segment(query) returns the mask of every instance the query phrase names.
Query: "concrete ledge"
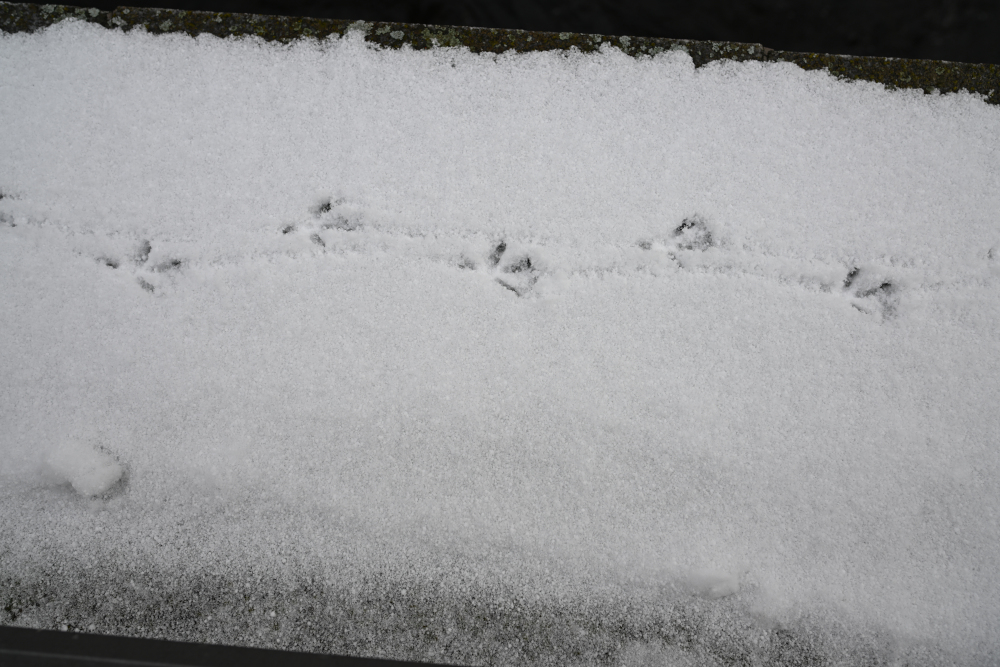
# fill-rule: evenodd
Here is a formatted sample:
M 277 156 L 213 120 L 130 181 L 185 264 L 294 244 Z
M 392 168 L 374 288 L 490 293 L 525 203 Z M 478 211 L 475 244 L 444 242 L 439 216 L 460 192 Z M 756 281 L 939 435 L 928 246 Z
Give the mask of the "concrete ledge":
M 838 78 L 878 82 L 890 89 L 920 89 L 926 93 L 966 91 L 982 95 L 990 104 L 1000 104 L 1000 65 L 958 63 L 942 61 L 846 56 L 773 50 L 757 44 L 566 33 L 534 32 L 516 30 L 337 20 L 144 8 L 119 7 L 111 12 L 61 5 L 43 5 L 0 2 L 0 30 L 7 32 L 31 32 L 70 18 L 97 23 L 107 28 L 129 30 L 141 26 L 153 34 L 183 32 L 192 36 L 207 33 L 220 37 L 255 35 L 265 40 L 286 43 L 302 38 L 323 38 L 353 30 L 363 31 L 367 41 L 389 48 L 399 48 L 406 44 L 415 49 L 439 47 L 467 47 L 473 52 L 502 53 L 512 49 L 519 52 L 578 49 L 582 52 L 596 51 L 604 44 L 613 45 L 633 57 L 650 56 L 668 50 L 681 49 L 690 54 L 696 67 L 718 60 L 790 62 L 808 70 L 825 69 Z

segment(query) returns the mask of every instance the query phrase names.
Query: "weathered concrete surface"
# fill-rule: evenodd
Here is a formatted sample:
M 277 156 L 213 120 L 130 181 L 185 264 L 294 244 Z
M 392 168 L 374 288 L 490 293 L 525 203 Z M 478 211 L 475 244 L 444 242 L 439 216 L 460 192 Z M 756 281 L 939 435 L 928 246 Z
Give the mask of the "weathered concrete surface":
M 184 32 L 192 36 L 207 33 L 221 37 L 255 35 L 265 40 L 285 43 L 302 38 L 323 38 L 353 30 L 362 30 L 367 41 L 391 48 L 399 48 L 406 43 L 415 49 L 467 46 L 472 52 L 501 53 L 512 49 L 519 52 L 576 48 L 583 52 L 595 51 L 605 44 L 613 45 L 634 58 L 680 48 L 689 53 L 697 67 L 721 59 L 795 63 L 805 69 L 826 69 L 836 77 L 878 82 L 889 88 L 906 88 L 945 92 L 967 91 L 980 94 L 991 104 L 1000 104 L 1000 65 L 872 57 L 844 56 L 771 50 L 758 44 L 566 33 L 534 32 L 515 30 L 336 20 L 143 8 L 120 7 L 110 12 L 62 5 L 43 5 L 0 2 L 0 30 L 8 32 L 31 32 L 68 18 L 81 19 L 107 27 L 128 30 L 141 26 L 151 33 Z

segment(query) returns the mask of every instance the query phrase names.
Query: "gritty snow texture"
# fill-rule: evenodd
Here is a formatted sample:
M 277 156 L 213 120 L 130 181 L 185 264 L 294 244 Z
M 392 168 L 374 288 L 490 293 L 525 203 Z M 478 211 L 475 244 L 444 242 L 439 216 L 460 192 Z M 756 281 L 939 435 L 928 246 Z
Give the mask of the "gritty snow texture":
M 359 35 L 291 44 L 113 31 L 69 20 L 35 34 L 0 35 L 0 596 L 3 623 L 477 664 L 996 664 L 1000 659 L 1000 243 L 1000 111 L 975 96 L 887 90 L 783 64 L 716 62 L 697 70 L 682 51 L 633 60 L 618 51 L 479 55 L 460 49 L 380 51 Z

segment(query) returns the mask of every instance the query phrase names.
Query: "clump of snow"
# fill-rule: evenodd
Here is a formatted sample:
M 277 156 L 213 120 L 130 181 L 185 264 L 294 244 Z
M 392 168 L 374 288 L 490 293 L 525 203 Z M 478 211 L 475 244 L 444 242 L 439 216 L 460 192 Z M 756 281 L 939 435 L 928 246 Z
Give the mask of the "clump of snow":
M 70 439 L 52 451 L 46 459 L 49 470 L 60 482 L 68 482 L 76 492 L 83 496 L 90 497 L 102 495 L 110 489 L 121 479 L 124 472 L 124 467 L 109 454 L 81 441 Z

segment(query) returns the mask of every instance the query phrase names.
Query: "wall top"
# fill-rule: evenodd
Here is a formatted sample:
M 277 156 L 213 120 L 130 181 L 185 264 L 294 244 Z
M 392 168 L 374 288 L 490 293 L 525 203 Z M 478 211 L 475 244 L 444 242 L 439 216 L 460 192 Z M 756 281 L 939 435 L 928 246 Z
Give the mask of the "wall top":
M 664 51 L 682 49 L 691 56 L 697 68 L 716 60 L 791 62 L 806 70 L 825 69 L 838 78 L 878 82 L 891 89 L 920 89 L 927 93 L 967 91 L 982 95 L 990 104 L 1000 104 L 1000 65 L 860 56 L 846 56 L 773 50 L 758 44 L 568 33 L 535 32 L 519 30 L 340 20 L 147 8 L 119 7 L 111 11 L 52 4 L 41 5 L 0 1 L 0 30 L 7 32 L 32 32 L 69 18 L 80 19 L 114 29 L 129 30 L 141 26 L 153 34 L 184 32 L 192 36 L 207 33 L 220 37 L 256 36 L 268 41 L 286 43 L 302 38 L 321 39 L 352 30 L 362 30 L 367 41 L 389 48 L 399 48 L 406 44 L 417 50 L 438 47 L 467 47 L 473 52 L 501 53 L 512 49 L 518 52 L 577 49 L 583 52 L 597 51 L 603 44 L 613 45 L 632 57 L 651 56 Z

